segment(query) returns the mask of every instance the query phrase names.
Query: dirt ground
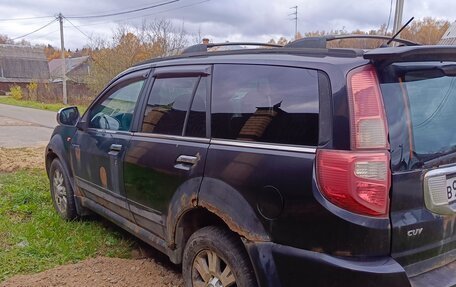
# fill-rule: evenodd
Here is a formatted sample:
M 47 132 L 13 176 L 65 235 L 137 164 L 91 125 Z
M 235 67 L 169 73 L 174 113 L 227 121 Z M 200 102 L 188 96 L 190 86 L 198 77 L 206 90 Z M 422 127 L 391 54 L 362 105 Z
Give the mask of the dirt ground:
M 156 252 L 150 250 L 143 255 L 143 251 L 133 250 L 132 258 L 143 258 L 141 259 L 126 259 L 99 257 L 90 259 L 74 264 L 60 266 L 37 274 L 15 276 L 6 281 L 0 283 L 0 287 L 24 286 L 66 286 L 70 287 L 83 286 L 145 286 L 160 287 L 183 286 L 181 275 L 175 266 L 163 259 L 164 256 Z M 0 148 L 0 173 L 11 172 L 21 169 L 40 168 L 44 168 L 44 147 L 39 148 L 22 148 L 18 149 L 4 148 Z
M 33 168 L 44 168 L 44 147 L 38 147 L 36 148 L 0 148 L 0 173 L 5 172 L 12 172 L 20 169 Z
M 145 259 L 131 260 L 114 258 L 98 257 L 99 258 L 90 259 L 74 264 L 61 266 L 38 274 L 16 276 L 0 284 L 1 287 L 35 286 L 39 287 L 56 286 L 66 286 L 70 287 L 83 286 L 98 286 L 102 287 L 109 286 L 144 286 L 159 287 L 184 286 L 180 274 L 169 266 L 165 266 L 153 259 Z

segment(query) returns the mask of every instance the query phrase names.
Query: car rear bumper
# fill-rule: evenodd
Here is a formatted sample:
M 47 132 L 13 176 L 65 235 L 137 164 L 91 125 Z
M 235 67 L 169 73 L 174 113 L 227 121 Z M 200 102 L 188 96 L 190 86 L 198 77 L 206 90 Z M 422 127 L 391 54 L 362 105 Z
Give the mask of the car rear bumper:
M 434 269 L 425 273 L 410 278 L 411 284 L 414 287 L 426 287 L 430 286 L 443 287 L 452 287 L 456 286 L 456 261 L 455 261 L 439 268 Z
M 260 287 L 279 286 L 349 286 L 353 287 L 360 286 L 379 286 L 398 287 L 411 286 L 405 271 L 395 260 L 390 257 L 375 258 L 369 259 L 350 259 L 339 257 L 335 257 L 322 253 L 309 251 L 267 242 L 269 243 L 246 243 L 246 247 L 251 258 L 258 281 Z

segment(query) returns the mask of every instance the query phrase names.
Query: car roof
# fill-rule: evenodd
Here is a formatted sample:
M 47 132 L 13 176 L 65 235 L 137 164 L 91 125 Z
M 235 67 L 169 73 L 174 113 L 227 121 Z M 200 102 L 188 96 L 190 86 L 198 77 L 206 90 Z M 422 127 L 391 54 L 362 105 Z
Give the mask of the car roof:
M 281 47 L 279 48 L 267 48 L 230 50 L 218 51 L 196 52 L 186 53 L 176 56 L 152 59 L 138 64 L 135 66 L 141 66 L 146 64 L 150 64 L 154 66 L 164 64 L 162 63 L 187 64 L 198 62 L 212 62 L 223 59 L 225 61 L 231 61 L 242 60 L 247 58 L 260 60 L 265 59 L 304 61 L 306 57 L 308 61 L 311 58 L 317 59 L 325 58 L 327 62 L 329 58 L 344 58 L 351 59 L 363 57 L 364 51 L 359 49 L 342 49 L 300 48 L 289 48 Z
M 392 47 L 383 47 L 370 50 L 334 48 L 307 48 L 281 47 L 265 48 L 212 51 L 188 52 L 179 55 L 152 59 L 139 63 L 119 74 L 116 78 L 131 72 L 142 69 L 149 68 L 163 67 L 175 65 L 198 65 L 221 64 L 257 64 L 276 65 L 304 67 L 326 70 L 331 66 L 340 66 L 344 71 L 370 62 L 386 62 L 395 61 L 413 58 L 422 59 L 426 54 L 430 57 L 443 57 L 456 61 L 456 47 L 442 46 L 418 46 Z

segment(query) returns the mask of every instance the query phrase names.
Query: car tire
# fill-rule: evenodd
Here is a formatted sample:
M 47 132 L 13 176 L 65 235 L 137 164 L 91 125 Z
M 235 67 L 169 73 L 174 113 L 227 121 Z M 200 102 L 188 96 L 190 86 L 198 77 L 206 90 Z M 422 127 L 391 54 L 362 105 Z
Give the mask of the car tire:
M 230 231 L 216 226 L 208 226 L 197 231 L 189 238 L 184 251 L 182 271 L 185 287 L 215 286 L 232 287 L 253 287 L 257 286 L 255 277 L 247 254 L 238 236 Z
M 54 207 L 58 214 L 64 219 L 70 221 L 78 218 L 75 202 L 73 190 L 70 183 L 69 179 L 65 170 L 59 159 L 54 159 L 51 164 L 49 174 L 51 195 Z

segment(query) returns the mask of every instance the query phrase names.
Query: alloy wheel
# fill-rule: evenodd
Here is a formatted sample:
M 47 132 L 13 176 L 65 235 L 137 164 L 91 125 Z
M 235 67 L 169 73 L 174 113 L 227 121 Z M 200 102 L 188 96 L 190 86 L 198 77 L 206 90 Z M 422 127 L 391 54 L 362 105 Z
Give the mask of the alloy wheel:
M 237 286 L 235 277 L 230 266 L 220 257 L 214 251 L 208 250 L 203 250 L 198 253 L 193 262 L 192 273 L 192 281 L 194 287 L 232 287 Z
M 56 169 L 54 173 L 53 182 L 53 191 L 54 199 L 56 206 L 58 210 L 61 214 L 65 214 L 67 210 L 67 193 L 64 181 L 64 177 L 62 172 L 58 169 Z

